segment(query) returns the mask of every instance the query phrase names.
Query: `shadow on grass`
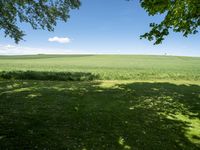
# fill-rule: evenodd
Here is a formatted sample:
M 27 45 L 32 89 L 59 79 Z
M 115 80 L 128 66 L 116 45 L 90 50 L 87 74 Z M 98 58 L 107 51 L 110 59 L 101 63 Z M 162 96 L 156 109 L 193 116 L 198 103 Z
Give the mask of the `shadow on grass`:
M 109 82 L 53 82 L 31 81 L 0 81 L 0 149 L 72 149 L 89 150 L 93 149 L 97 150 L 140 149 L 195 149 L 199 149 L 200 135 L 199 125 L 200 113 L 200 86 L 196 85 L 177 85 L 169 83 L 137 83 L 117 84 Z
M 27 80 L 41 80 L 58 81 L 86 81 L 97 80 L 99 78 L 98 75 L 95 75 L 91 73 L 77 72 L 53 72 L 35 71 L 3 71 L 1 72 L 0 73 L 0 78 L 3 79 L 10 79 Z

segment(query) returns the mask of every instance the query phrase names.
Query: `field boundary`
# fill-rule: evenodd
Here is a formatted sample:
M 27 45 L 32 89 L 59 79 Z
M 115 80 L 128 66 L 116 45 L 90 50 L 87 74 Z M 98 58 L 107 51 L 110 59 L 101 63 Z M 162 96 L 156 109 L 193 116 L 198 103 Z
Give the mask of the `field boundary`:
M 0 79 L 4 79 L 23 80 L 41 80 L 58 81 L 88 81 L 97 80 L 99 78 L 98 75 L 95 75 L 91 73 L 81 72 L 59 72 L 41 71 L 4 71 L 0 72 Z

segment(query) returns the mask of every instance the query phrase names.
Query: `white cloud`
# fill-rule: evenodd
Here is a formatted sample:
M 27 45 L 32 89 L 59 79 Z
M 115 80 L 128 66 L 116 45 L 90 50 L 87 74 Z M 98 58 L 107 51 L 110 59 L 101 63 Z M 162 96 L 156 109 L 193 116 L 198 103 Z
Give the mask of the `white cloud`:
M 9 49 L 10 48 L 15 48 L 15 46 L 11 45 L 10 46 L 9 44 L 4 47 Z
M 54 36 L 56 37 L 50 38 L 47 40 L 50 42 L 55 42 L 62 43 L 65 44 L 63 43 L 67 44 L 71 42 L 71 39 L 67 37 L 60 37 Z
M 39 48 L 33 47 L 21 46 L 15 45 L 17 46 L 11 45 L 0 45 L 0 55 L 23 55 L 40 54 L 69 54 L 73 52 L 72 50 L 65 49 L 49 48 Z
M 0 55 L 30 55 L 34 54 L 32 55 L 39 54 L 91 54 L 91 51 L 85 50 L 73 50 L 69 49 L 53 48 L 41 48 L 31 47 L 16 45 L 1 45 L 0 43 Z

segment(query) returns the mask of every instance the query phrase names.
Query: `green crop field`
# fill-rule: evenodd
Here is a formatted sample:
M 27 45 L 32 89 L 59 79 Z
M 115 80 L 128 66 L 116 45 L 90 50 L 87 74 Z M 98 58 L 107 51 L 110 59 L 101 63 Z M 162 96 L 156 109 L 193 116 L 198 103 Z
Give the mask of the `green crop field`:
M 196 57 L 149 56 L 135 55 L 36 55 L 34 56 L 0 56 L 0 149 L 58 149 L 81 150 L 124 150 L 157 149 L 165 150 L 181 149 L 190 150 L 200 149 L 200 58 Z
M 16 56 L 12 57 L 0 56 L 0 71 L 14 71 L 18 70 L 25 71 L 29 70 L 34 71 L 39 71 L 62 72 L 77 72 L 90 73 L 94 75 L 97 75 L 99 79 L 104 80 L 156 80 L 160 79 L 171 80 L 200 80 L 200 58 L 184 57 L 155 56 L 145 56 L 123 55 L 71 55 L 67 56 L 57 55 L 38 55 L 34 56 Z

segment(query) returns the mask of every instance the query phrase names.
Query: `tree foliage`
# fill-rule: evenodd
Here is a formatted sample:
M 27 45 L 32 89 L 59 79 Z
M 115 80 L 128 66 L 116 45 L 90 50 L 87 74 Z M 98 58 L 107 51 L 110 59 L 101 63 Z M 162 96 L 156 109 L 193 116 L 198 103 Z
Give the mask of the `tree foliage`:
M 159 14 L 164 14 L 165 16 L 163 20 L 159 23 L 151 23 L 150 25 L 151 29 L 150 32 L 146 33 L 145 34 L 141 36 L 141 38 L 145 38 L 151 41 L 155 39 L 155 44 L 160 44 L 164 39 L 164 37 L 168 35 L 170 30 L 172 30 L 175 32 L 180 32 L 186 37 L 191 34 L 196 34 L 198 31 L 200 24 L 200 0 L 140 0 L 141 5 L 148 13 L 148 14 L 153 16 Z
M 0 29 L 3 29 L 5 33 L 5 36 L 8 36 L 14 39 L 16 43 L 17 43 L 24 38 L 22 37 L 26 34 L 18 27 L 17 22 L 22 22 L 29 23 L 32 27 L 34 29 L 46 29 L 49 31 L 53 31 L 56 24 L 58 20 L 64 21 L 66 22 L 69 17 L 69 13 L 70 9 L 72 9 L 79 8 L 80 4 L 80 0 L 0 0 Z

